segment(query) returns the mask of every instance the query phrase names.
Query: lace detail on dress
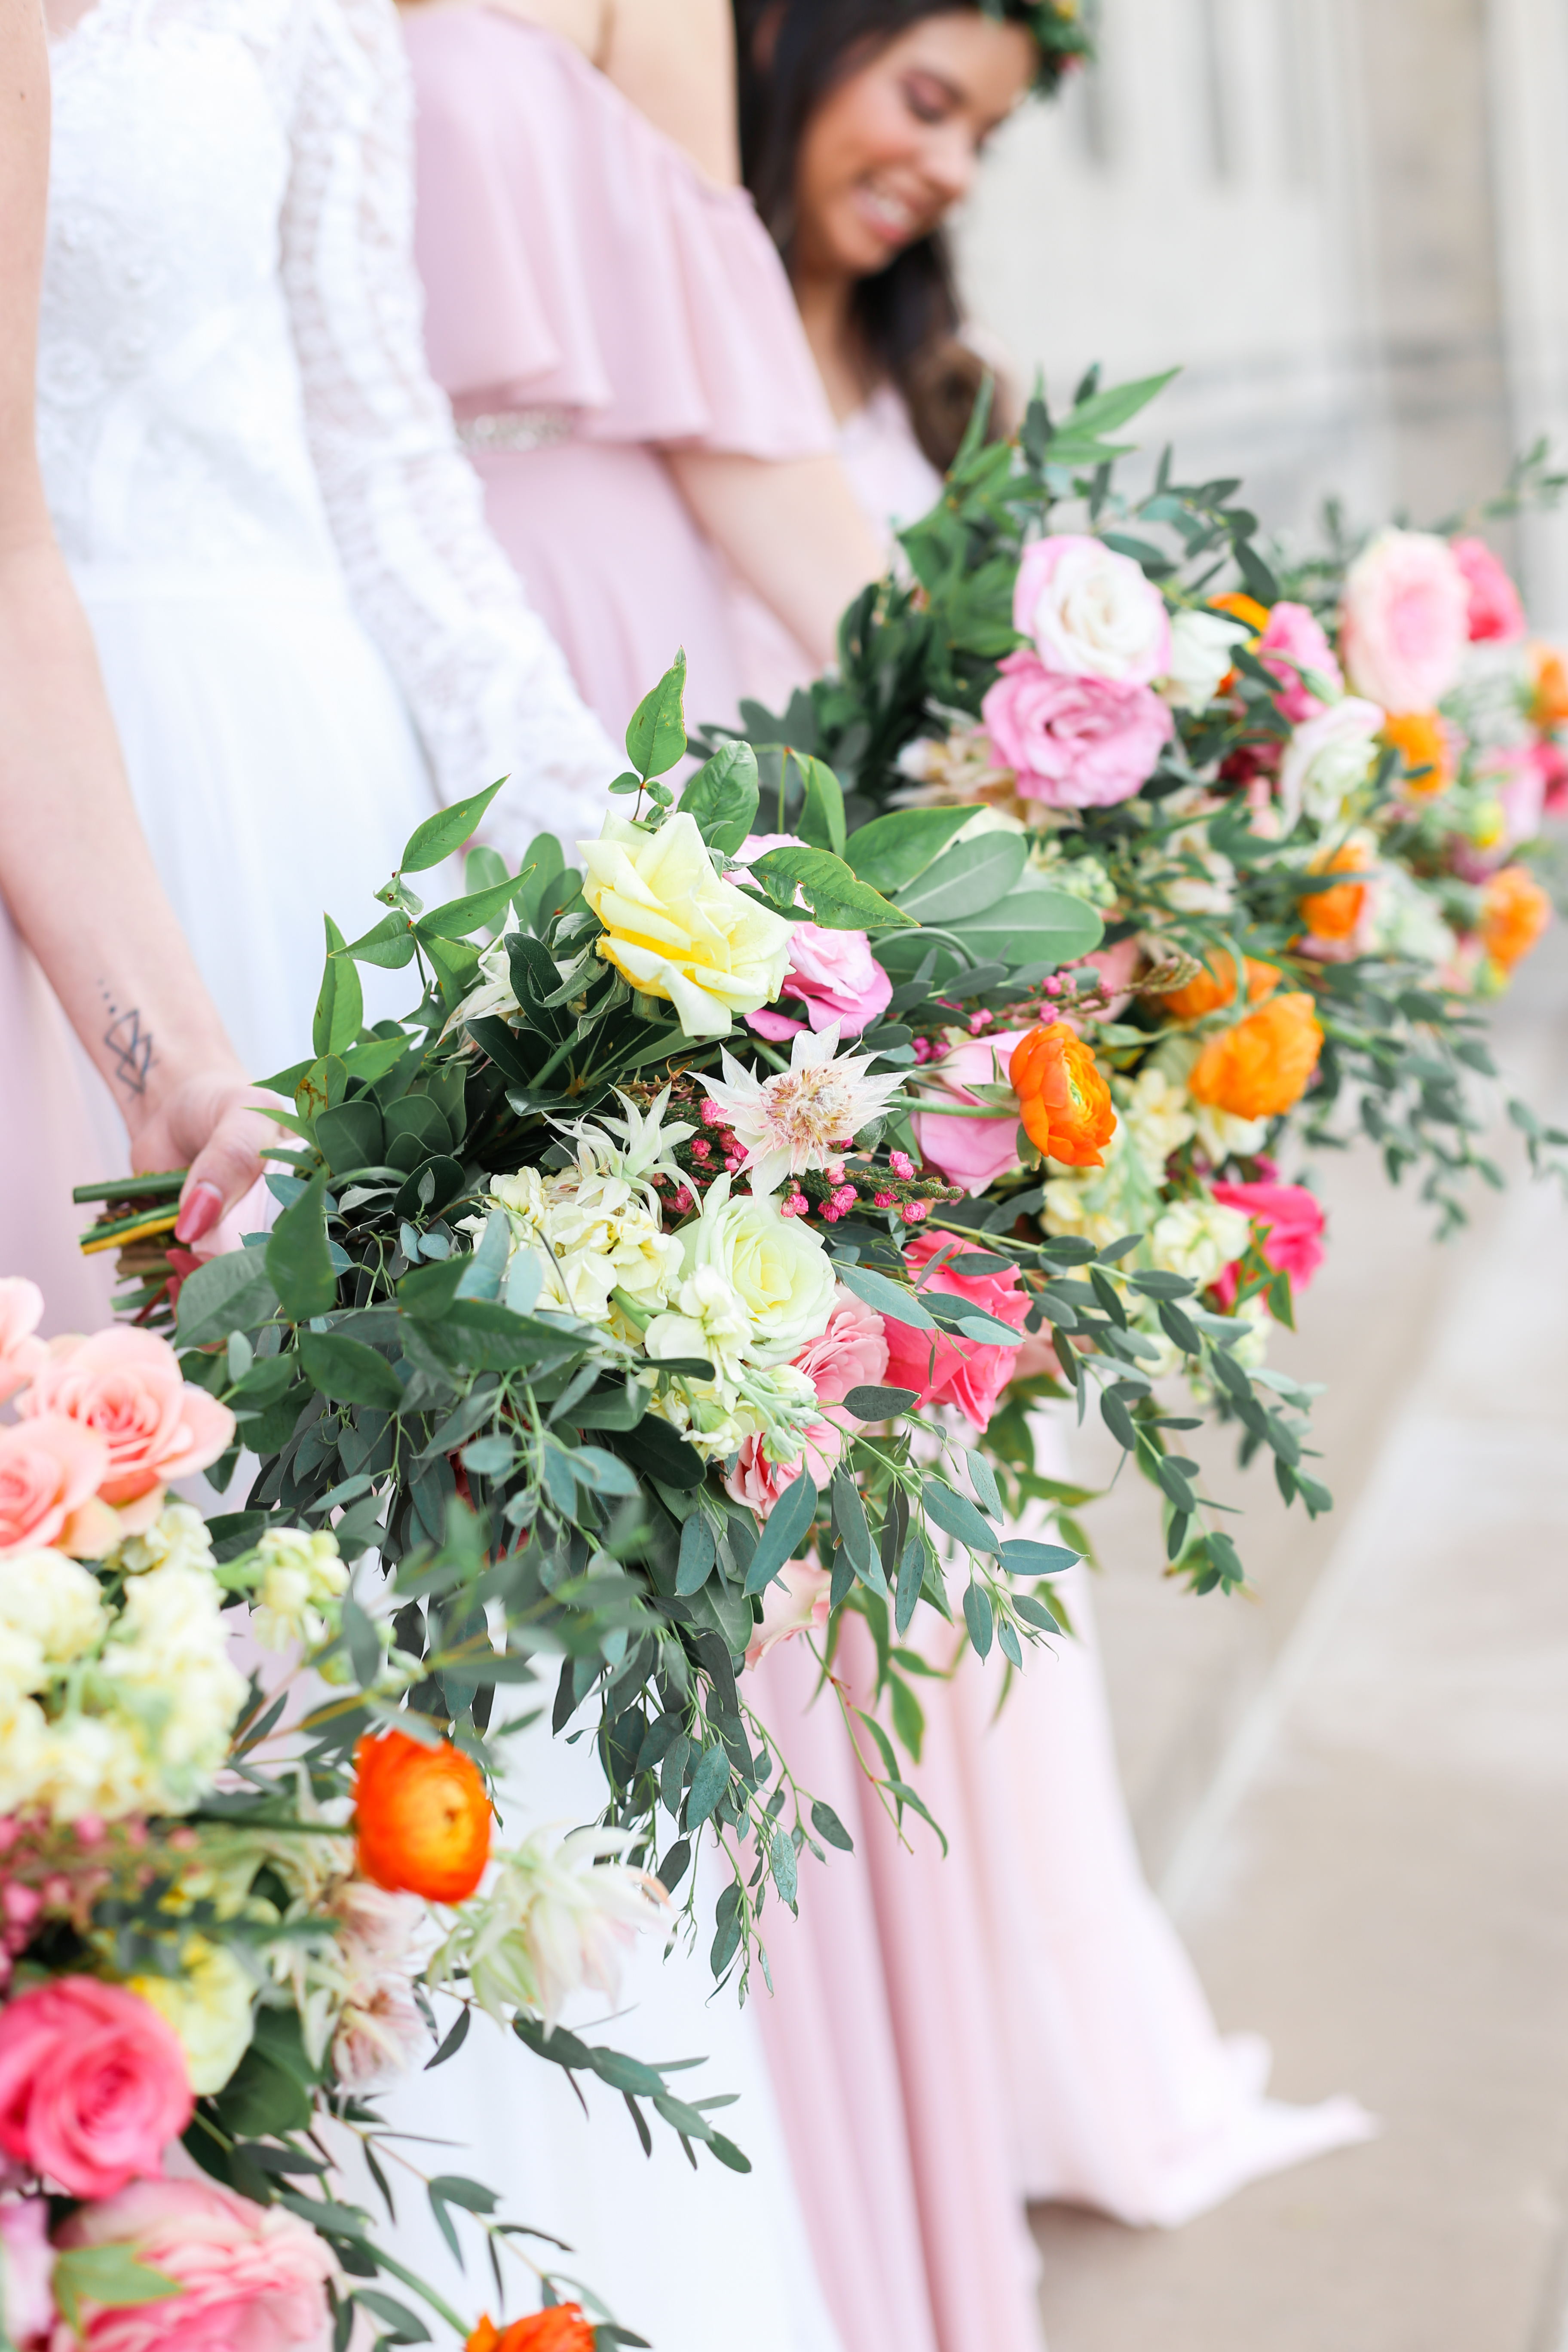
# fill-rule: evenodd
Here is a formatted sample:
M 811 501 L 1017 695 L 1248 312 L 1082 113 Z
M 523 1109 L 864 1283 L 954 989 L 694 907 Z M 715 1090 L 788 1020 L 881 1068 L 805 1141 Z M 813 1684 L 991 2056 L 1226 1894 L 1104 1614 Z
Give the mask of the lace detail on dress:
M 598 827 L 602 792 L 620 762 L 576 694 L 564 662 L 484 523 L 479 486 L 458 449 L 449 411 L 424 364 L 419 291 L 412 256 L 412 105 L 406 64 L 390 0 L 313 0 L 313 36 L 299 89 L 292 139 L 293 169 L 282 216 L 282 274 L 300 364 L 310 448 L 353 599 L 403 686 L 446 797 L 456 798 L 510 771 L 515 782 L 492 809 L 486 832 L 514 851 L 542 825 L 571 840 Z

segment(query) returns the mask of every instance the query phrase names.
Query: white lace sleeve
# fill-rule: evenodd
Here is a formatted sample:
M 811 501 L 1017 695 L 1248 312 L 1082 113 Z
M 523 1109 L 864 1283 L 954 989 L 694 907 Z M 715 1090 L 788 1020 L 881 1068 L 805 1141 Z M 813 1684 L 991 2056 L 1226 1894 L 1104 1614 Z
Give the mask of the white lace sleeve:
M 421 295 L 412 252 L 412 95 L 405 54 L 391 0 L 310 0 L 310 35 L 297 87 L 291 178 L 282 220 L 282 269 L 302 374 L 310 445 L 353 601 L 403 688 L 445 799 L 458 799 L 508 773 L 483 832 L 511 855 L 544 827 L 567 843 L 598 830 L 609 779 L 625 765 L 576 692 L 565 662 L 484 521 L 479 484 L 457 444 L 449 410 L 424 362 Z

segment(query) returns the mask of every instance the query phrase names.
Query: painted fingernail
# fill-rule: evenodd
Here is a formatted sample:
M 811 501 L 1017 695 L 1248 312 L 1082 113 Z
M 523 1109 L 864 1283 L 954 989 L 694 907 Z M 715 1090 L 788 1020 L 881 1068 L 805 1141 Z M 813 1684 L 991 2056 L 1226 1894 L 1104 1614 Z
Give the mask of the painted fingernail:
M 206 1236 L 220 1222 L 224 1207 L 222 1195 L 215 1186 L 204 1181 L 194 1185 L 182 1203 L 174 1232 L 176 1240 L 183 1244 L 193 1244 Z

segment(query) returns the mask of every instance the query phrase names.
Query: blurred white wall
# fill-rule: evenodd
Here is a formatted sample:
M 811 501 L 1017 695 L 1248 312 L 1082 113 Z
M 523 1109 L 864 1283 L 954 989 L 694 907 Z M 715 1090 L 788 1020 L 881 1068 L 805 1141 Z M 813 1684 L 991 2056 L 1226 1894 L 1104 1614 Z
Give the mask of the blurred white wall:
M 965 289 L 977 318 L 1060 404 L 1093 359 L 1112 381 L 1182 362 L 1184 372 L 1143 425 L 1149 446 L 1173 437 L 1186 475 L 1239 472 L 1268 524 L 1309 533 L 1324 493 L 1340 495 L 1354 520 L 1403 512 L 1430 522 L 1499 488 L 1513 453 L 1545 429 L 1568 451 L 1568 0 L 1101 0 L 1101 61 L 1053 109 L 1032 105 L 1001 133 L 959 235 Z M 1498 535 L 1521 560 L 1541 625 L 1568 626 L 1568 520 Z

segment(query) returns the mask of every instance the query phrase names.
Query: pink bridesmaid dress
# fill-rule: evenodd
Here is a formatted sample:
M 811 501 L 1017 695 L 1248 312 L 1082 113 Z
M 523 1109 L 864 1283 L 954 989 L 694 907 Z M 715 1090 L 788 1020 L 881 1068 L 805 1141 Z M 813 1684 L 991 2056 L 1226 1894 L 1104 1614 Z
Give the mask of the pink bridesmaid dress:
M 684 642 L 693 719 L 733 719 L 742 681 L 726 569 L 684 504 L 661 453 L 675 446 L 779 460 L 830 452 L 836 433 L 781 266 L 744 191 L 716 186 L 568 43 L 503 12 L 479 5 L 405 14 L 416 91 L 417 257 L 426 290 L 426 352 L 484 484 L 488 519 L 571 666 L 580 689 L 615 738 Z

